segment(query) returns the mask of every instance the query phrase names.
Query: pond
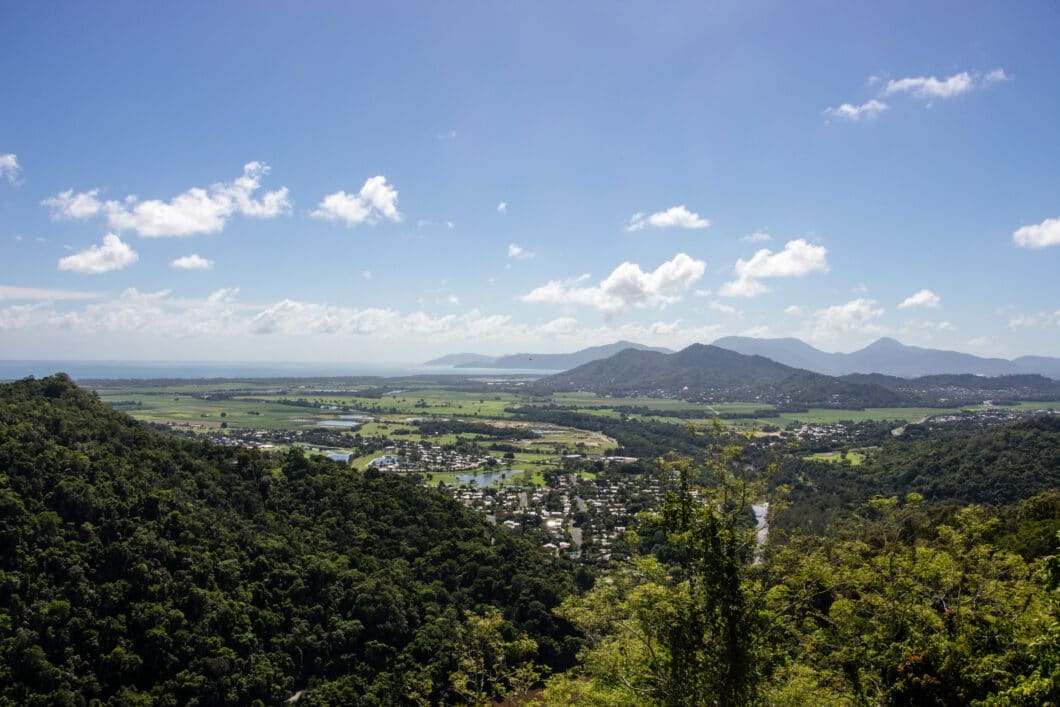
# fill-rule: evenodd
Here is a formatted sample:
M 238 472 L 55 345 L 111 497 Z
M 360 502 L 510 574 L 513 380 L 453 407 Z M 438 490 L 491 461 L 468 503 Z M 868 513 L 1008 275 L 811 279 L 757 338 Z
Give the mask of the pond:
M 486 487 L 490 486 L 504 478 L 509 478 L 514 474 L 522 473 L 525 470 L 519 469 L 502 469 L 504 470 L 487 471 L 471 474 L 460 474 L 456 476 L 458 485 L 467 485 L 473 482 L 479 487 Z
M 362 423 L 354 420 L 324 420 L 316 422 L 317 426 L 330 427 L 335 427 L 352 428 L 357 427 Z

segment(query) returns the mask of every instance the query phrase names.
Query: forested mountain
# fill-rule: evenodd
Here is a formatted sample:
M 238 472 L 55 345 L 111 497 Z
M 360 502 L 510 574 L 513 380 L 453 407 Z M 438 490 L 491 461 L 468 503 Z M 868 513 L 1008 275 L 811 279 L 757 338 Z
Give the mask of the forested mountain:
M 423 364 L 429 366 L 452 366 L 458 368 L 536 369 L 543 370 L 562 371 L 571 369 L 589 362 L 606 358 L 627 349 L 665 353 L 672 353 L 669 349 L 658 347 L 651 347 L 627 341 L 620 341 L 612 344 L 590 347 L 572 353 L 560 354 L 522 353 L 493 357 L 488 357 L 477 354 L 453 354 L 429 361 Z
M 1022 374 L 1037 374 L 1060 379 L 1060 357 L 1024 356 L 1011 361 L 999 358 L 986 358 L 964 353 L 904 345 L 892 338 L 884 337 L 861 349 L 850 353 L 827 353 L 794 338 L 762 339 L 732 336 L 715 340 L 714 345 L 748 355 L 760 355 L 788 365 L 828 375 L 865 374 L 876 373 L 910 378 L 938 374 L 970 374 L 984 376 L 996 376 Z
M 914 378 L 904 378 L 879 374 L 850 374 L 841 378 L 854 383 L 877 385 L 892 390 L 918 396 L 927 404 L 958 404 L 977 403 L 987 400 L 1001 401 L 1028 400 L 1053 401 L 1060 399 L 1060 381 L 1035 374 L 1017 374 L 992 377 L 968 374 L 931 375 Z
M 748 356 L 715 346 L 695 344 L 673 354 L 627 350 L 601 361 L 592 362 L 569 371 L 544 378 L 535 384 L 536 389 L 547 392 L 579 390 L 611 395 L 657 396 L 714 401 L 758 401 L 783 405 L 813 405 L 837 407 L 896 406 L 914 404 L 915 397 L 870 384 L 865 385 L 793 368 L 760 356 Z
M 302 704 L 396 704 L 462 701 L 456 686 L 466 685 L 468 641 L 490 640 L 557 669 L 570 665 L 578 644 L 570 625 L 551 611 L 573 588 L 574 571 L 443 496 L 397 477 L 357 473 L 321 458 L 305 458 L 299 451 L 274 455 L 183 440 L 154 432 L 104 405 L 63 376 L 0 385 L 0 704 L 35 704 L 278 704 L 302 690 Z
M 817 462 L 792 457 L 786 460 L 772 483 L 789 487 L 787 506 L 780 524 L 815 525 L 820 530 L 830 517 L 843 514 L 854 504 L 862 502 L 878 494 L 920 493 L 930 503 L 974 503 L 1004 505 L 1014 503 L 1041 493 L 1060 489 L 1060 416 L 1049 415 L 1036 417 L 987 430 L 926 431 L 921 425 L 908 425 L 903 436 L 888 441 L 859 466 Z M 1054 538 L 1045 537 L 1045 544 L 1050 548 Z

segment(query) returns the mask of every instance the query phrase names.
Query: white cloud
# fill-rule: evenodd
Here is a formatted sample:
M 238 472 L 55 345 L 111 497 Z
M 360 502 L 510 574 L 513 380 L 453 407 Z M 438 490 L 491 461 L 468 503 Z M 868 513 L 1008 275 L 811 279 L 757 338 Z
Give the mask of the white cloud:
M 0 153 L 0 178 L 3 178 L 11 184 L 15 184 L 21 171 L 21 167 L 18 163 L 16 154 L 10 153 Z
M 42 201 L 41 204 L 53 208 L 52 220 L 71 219 L 80 220 L 89 218 L 96 215 L 103 209 L 103 203 L 98 197 L 100 189 L 93 189 L 86 192 L 76 193 L 70 189 Z
M 506 201 L 500 201 L 496 208 L 496 211 L 502 214 L 507 214 L 507 206 L 508 206 Z
M 712 310 L 718 312 L 729 314 L 735 314 L 738 310 L 733 306 L 717 302 L 710 302 L 708 306 Z
M 1011 317 L 1008 324 L 1009 328 L 1015 329 L 1024 328 L 1043 328 L 1056 326 L 1060 328 L 1060 309 L 1050 313 L 1043 311 L 1032 314 L 1017 314 Z
M 836 107 L 830 107 L 825 109 L 824 114 L 830 117 L 842 119 L 856 122 L 863 120 L 870 121 L 874 119 L 881 113 L 889 108 L 887 104 L 876 99 L 872 99 L 862 104 L 857 105 L 849 103 L 844 103 Z
M 256 218 L 272 218 L 290 211 L 287 187 L 264 193 L 260 200 L 252 197 L 260 189 L 262 178 L 270 172 L 267 164 L 259 162 L 251 162 L 244 165 L 243 175 L 230 182 L 215 183 L 207 189 L 194 187 L 167 201 L 153 199 L 141 202 L 136 196 L 128 196 L 122 201 L 112 200 L 100 201 L 98 189 L 78 193 L 68 190 L 43 201 L 42 205 L 52 207 L 52 219 L 86 219 L 101 213 L 106 216 L 109 226 L 116 230 L 132 230 L 142 237 L 167 237 L 220 232 L 232 215 L 239 214 Z
M 840 305 L 835 305 L 818 310 L 813 315 L 813 338 L 828 338 L 852 332 L 876 332 L 880 329 L 874 322 L 883 316 L 885 309 L 876 307 L 876 301 L 859 298 Z
M 933 76 L 927 77 L 909 77 L 888 81 L 883 91 L 884 95 L 891 95 L 899 93 L 909 93 L 915 96 L 925 98 L 950 98 L 972 90 L 975 86 L 975 82 L 970 72 L 964 71 L 941 80 Z
M 801 306 L 795 305 L 790 305 L 784 309 L 785 314 L 792 316 L 801 316 L 804 310 Z
M 662 306 L 680 301 L 682 293 L 690 288 L 705 272 L 707 262 L 693 258 L 684 253 L 679 253 L 673 259 L 662 264 L 653 271 L 645 273 L 637 263 L 623 262 L 606 278 L 596 286 L 578 286 L 590 276 L 584 275 L 574 280 L 552 281 L 519 298 L 523 301 L 530 303 L 575 304 L 593 307 L 606 314 L 611 315 L 632 307 L 644 308 Z
M 334 221 L 343 221 L 348 227 L 354 227 L 363 223 L 375 224 L 382 218 L 394 222 L 399 222 L 404 218 L 397 208 L 398 191 L 392 185 L 388 184 L 384 176 L 379 175 L 367 179 L 359 192 L 352 194 L 340 191 L 325 196 L 311 215 L 316 218 Z
M 447 298 L 447 304 L 455 306 L 460 304 L 460 300 L 458 296 L 454 295 L 449 295 Z
M 666 228 L 703 229 L 709 227 L 710 221 L 689 210 L 683 205 L 678 205 L 664 211 L 657 212 L 649 215 L 643 212 L 638 212 L 632 215 L 627 224 L 626 231 L 642 231 L 645 227 Z
M 759 231 L 741 237 L 740 240 L 744 242 L 754 243 L 770 241 L 772 240 L 771 234 L 765 232 Z
M 1053 246 L 1060 245 L 1060 218 L 1050 218 L 1038 224 L 1023 226 L 1013 233 L 1013 240 L 1018 246 L 1027 248 L 1038 249 Z
M 373 275 L 372 271 L 368 270 L 364 270 L 361 274 L 363 279 L 367 280 L 371 280 L 373 279 Z
M 1010 80 L 1010 78 L 1003 69 L 999 68 L 987 73 L 984 79 L 987 83 L 1001 82 Z
M 202 257 L 195 253 L 175 259 L 170 263 L 171 267 L 179 269 L 192 269 L 209 270 L 214 267 L 214 261 Z
M 941 306 L 941 298 L 929 289 L 921 289 L 901 302 L 898 306 L 899 309 L 904 309 L 922 307 L 937 308 Z
M 827 261 L 827 249 L 823 246 L 810 244 L 805 239 L 796 239 L 787 243 L 782 251 L 775 253 L 767 248 L 760 249 L 748 260 L 739 259 L 735 265 L 736 279 L 724 284 L 719 291 L 720 295 L 728 297 L 751 297 L 770 291 L 760 280 L 771 278 L 788 277 L 801 277 L 813 272 L 827 272 L 829 268 Z
M 533 252 L 521 247 L 514 243 L 510 243 L 507 252 L 509 258 L 516 259 L 528 259 L 533 258 L 535 254 Z
M 116 235 L 107 233 L 104 237 L 102 246 L 92 246 L 85 250 L 60 259 L 58 266 L 58 270 L 90 274 L 98 274 L 121 269 L 139 260 L 138 255 Z
M 540 327 L 539 329 L 541 333 L 547 336 L 556 336 L 573 334 L 577 329 L 578 320 L 571 317 L 562 317 L 550 321 Z
M 0 285 L 0 300 L 12 300 L 16 301 L 33 300 L 55 301 L 66 300 L 76 300 L 95 299 L 103 296 L 100 292 L 92 292 L 52 289 L 30 288 Z

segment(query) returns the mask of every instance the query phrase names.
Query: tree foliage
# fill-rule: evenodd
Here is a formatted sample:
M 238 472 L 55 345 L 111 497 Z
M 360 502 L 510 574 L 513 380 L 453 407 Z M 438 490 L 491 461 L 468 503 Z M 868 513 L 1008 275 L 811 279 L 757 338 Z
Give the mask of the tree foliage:
M 276 704 L 302 690 L 302 704 L 383 704 L 460 701 L 450 676 L 463 668 L 459 651 L 480 616 L 525 650 L 510 660 L 568 667 L 578 644 L 571 625 L 550 612 L 573 588 L 571 569 L 441 495 L 392 476 L 356 473 L 321 458 L 305 458 L 298 450 L 274 455 L 163 436 L 110 409 L 62 376 L 0 385 L 0 704 Z

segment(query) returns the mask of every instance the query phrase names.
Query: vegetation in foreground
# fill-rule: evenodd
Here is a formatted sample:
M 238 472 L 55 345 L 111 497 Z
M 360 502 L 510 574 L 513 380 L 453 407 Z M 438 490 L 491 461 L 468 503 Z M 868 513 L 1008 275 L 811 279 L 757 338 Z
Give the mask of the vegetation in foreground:
M 551 610 L 574 590 L 572 569 L 440 495 L 397 477 L 352 472 L 324 459 L 307 458 L 297 451 L 276 455 L 193 442 L 159 434 L 110 409 L 62 376 L 0 385 L 0 702 L 11 704 L 278 704 L 301 690 L 308 704 L 461 703 L 471 683 L 498 695 L 511 688 L 519 676 L 480 671 L 467 657 L 468 636 L 530 664 L 556 670 L 568 667 L 578 644 L 571 625 Z

